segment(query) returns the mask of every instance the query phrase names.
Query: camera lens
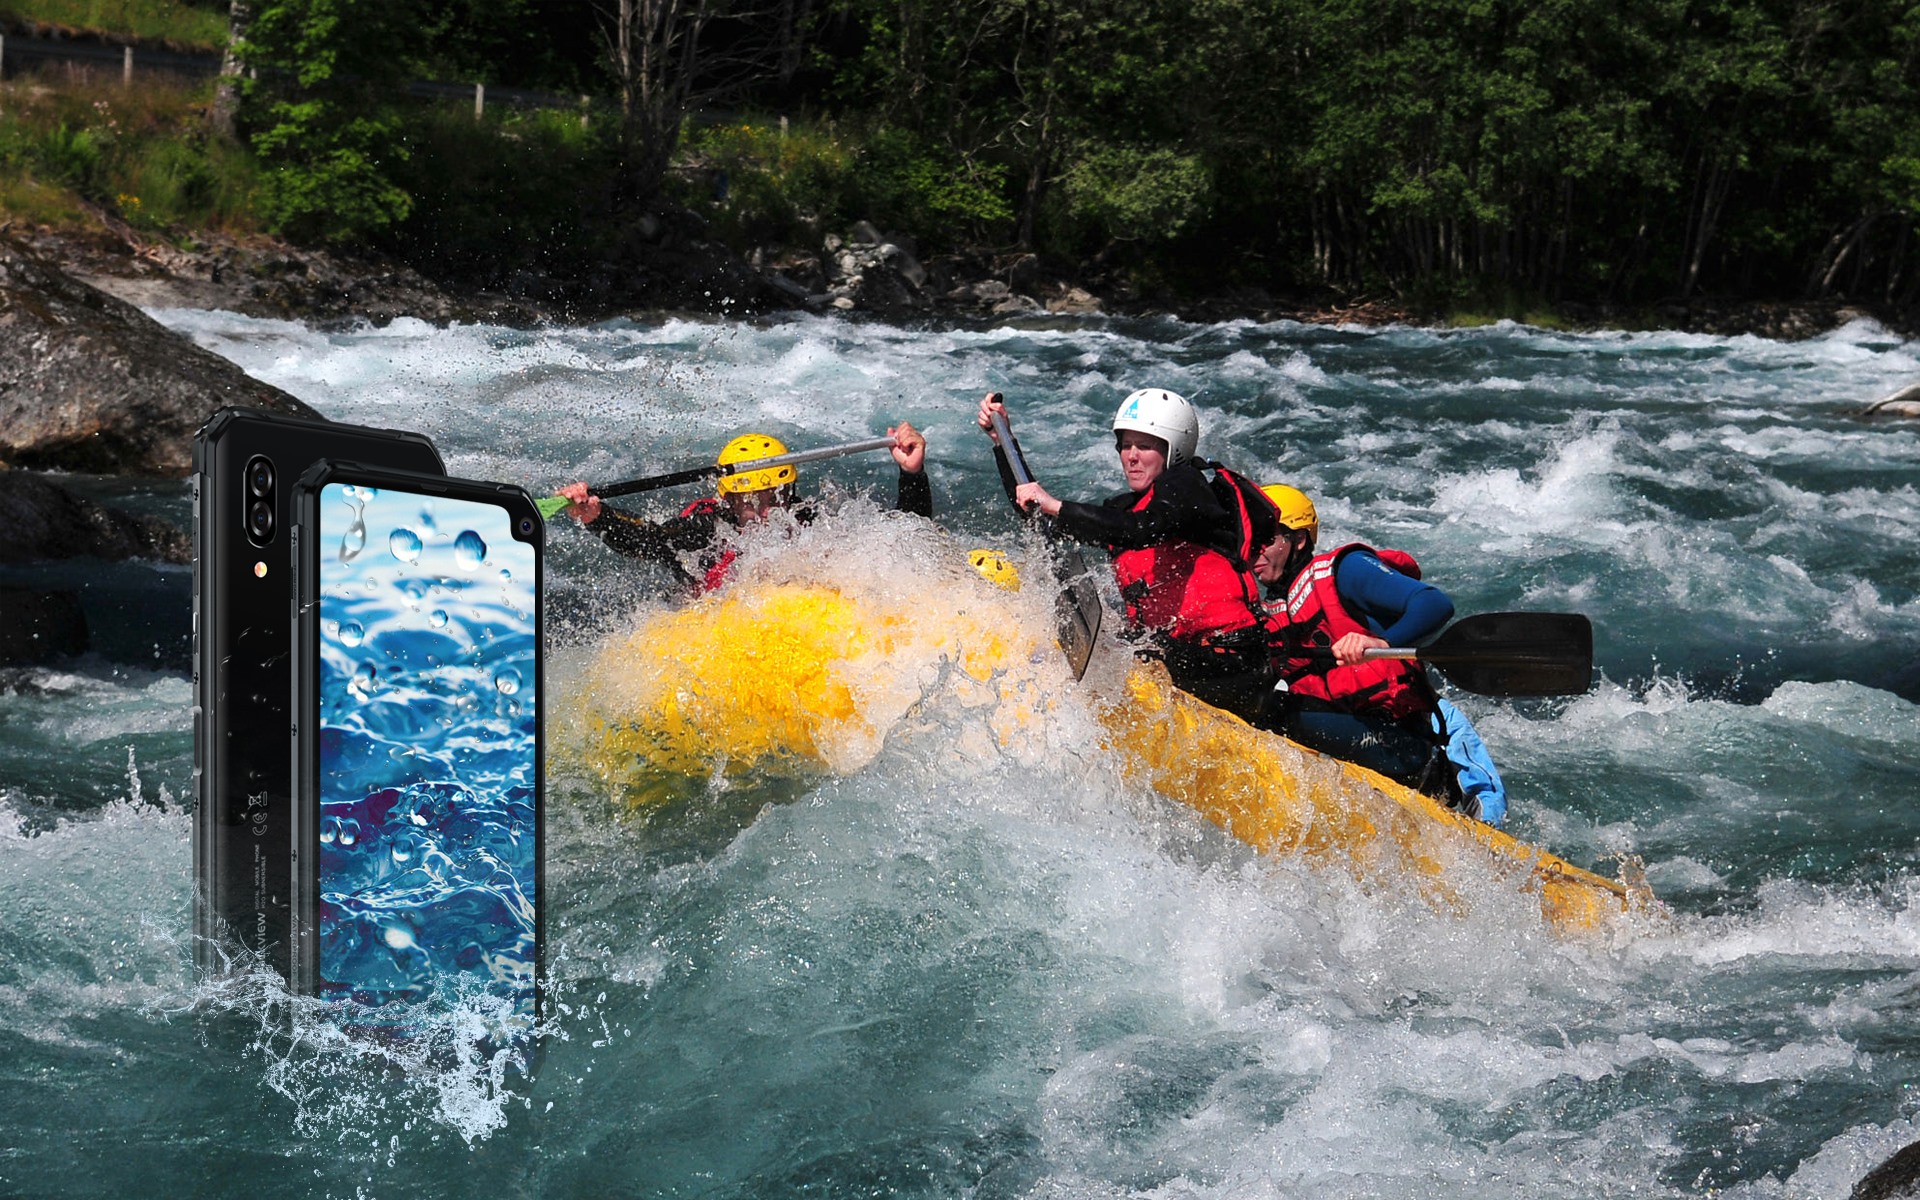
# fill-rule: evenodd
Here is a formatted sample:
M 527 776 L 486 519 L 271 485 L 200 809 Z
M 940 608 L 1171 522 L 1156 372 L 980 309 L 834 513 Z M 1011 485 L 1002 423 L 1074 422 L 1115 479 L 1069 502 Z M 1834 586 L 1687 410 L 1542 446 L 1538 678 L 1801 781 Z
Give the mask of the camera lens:
M 256 499 L 250 507 L 247 518 L 249 532 L 259 541 L 263 541 L 271 536 L 275 525 L 273 506 L 265 499 Z
M 532 518 L 522 516 L 518 522 L 518 531 L 523 536 L 530 536 L 534 531 L 535 524 Z
M 274 470 L 270 461 L 264 457 L 255 457 L 248 463 L 246 471 L 247 484 L 251 493 L 257 497 L 267 497 L 271 493 L 275 478 Z

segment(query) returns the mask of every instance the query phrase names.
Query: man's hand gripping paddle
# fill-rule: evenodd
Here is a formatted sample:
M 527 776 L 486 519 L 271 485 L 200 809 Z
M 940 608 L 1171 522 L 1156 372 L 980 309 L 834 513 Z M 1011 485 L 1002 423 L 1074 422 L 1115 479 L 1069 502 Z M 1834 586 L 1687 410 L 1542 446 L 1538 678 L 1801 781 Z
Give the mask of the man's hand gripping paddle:
M 642 493 L 725 476 L 786 465 L 794 465 L 882 449 L 892 449 L 896 444 L 893 437 L 878 437 L 840 445 L 795 452 L 722 466 L 711 465 L 604 485 L 591 485 L 588 490 L 594 496 L 604 499 Z M 549 520 L 565 510 L 572 502 L 564 496 L 551 496 L 536 500 L 536 507 L 543 518 Z
M 1056 628 L 1057 638 L 1075 680 L 1083 678 L 1094 649 L 1101 624 L 1103 607 L 1080 550 L 1073 545 L 1060 545 L 1054 542 L 1051 518 L 1040 514 L 1038 521 L 1040 530 L 1052 546 L 1054 569 L 1063 588 L 1056 598 Z M 995 432 L 1018 484 L 1034 482 L 1032 474 L 1004 416 L 995 411 L 991 418 Z

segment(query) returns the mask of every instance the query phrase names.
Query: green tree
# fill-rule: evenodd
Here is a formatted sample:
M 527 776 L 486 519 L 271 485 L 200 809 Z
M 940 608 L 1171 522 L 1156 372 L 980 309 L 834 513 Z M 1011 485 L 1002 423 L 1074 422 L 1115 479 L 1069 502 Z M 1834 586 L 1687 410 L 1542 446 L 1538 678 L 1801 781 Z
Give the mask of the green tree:
M 407 218 L 413 199 L 393 181 L 392 169 L 409 155 L 393 103 L 409 69 L 415 26 L 408 0 L 280 0 L 259 4 L 239 54 L 257 74 L 249 82 L 244 121 L 264 165 L 262 211 L 272 227 L 300 239 L 343 243 L 363 241 Z

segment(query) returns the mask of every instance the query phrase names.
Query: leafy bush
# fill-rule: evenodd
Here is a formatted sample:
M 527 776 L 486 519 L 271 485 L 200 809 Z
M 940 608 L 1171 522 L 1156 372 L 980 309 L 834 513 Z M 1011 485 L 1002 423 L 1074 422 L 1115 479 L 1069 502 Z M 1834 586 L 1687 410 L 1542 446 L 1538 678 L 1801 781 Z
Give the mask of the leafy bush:
M 850 199 L 855 210 L 850 216 L 869 217 L 887 227 L 909 230 L 926 245 L 951 245 L 967 240 L 1002 241 L 1010 231 L 1014 211 L 1006 195 L 1008 168 L 1003 164 L 957 154 L 931 144 L 902 129 L 881 129 L 870 135 L 853 165 Z
M 391 88 L 404 76 L 411 9 L 403 0 L 273 0 L 260 4 L 241 53 L 261 73 L 246 80 L 243 117 L 266 169 L 260 193 L 261 212 L 271 228 L 300 240 L 339 243 L 363 242 L 404 220 L 412 208 L 413 198 L 392 179 L 395 168 L 406 161 L 410 152 L 400 137 L 401 123 L 385 102 Z
M 102 139 L 89 129 L 74 129 L 64 122 L 42 134 L 32 156 L 44 176 L 62 184 L 85 196 L 94 197 L 100 194 L 103 171 Z
M 350 243 L 363 241 L 407 218 L 414 199 L 389 177 L 389 163 L 404 162 L 410 152 L 396 139 L 400 122 L 388 115 L 336 119 L 326 103 L 314 101 L 276 106 L 277 123 L 254 136 L 254 146 L 269 164 L 262 179 L 258 209 L 270 229 L 303 241 Z
M 1097 229 L 1106 239 L 1165 243 L 1179 236 L 1190 224 L 1205 216 L 1214 200 L 1211 175 L 1198 158 L 1166 149 L 1140 149 L 1116 146 L 1096 146 L 1086 151 L 1065 170 L 1058 184 L 1072 217 Z
M 716 237 L 735 244 L 810 240 L 811 228 L 824 217 L 841 218 L 853 152 L 835 132 L 801 124 L 782 129 L 775 124 L 750 120 L 690 130 L 673 174 L 673 197 L 705 218 Z
M 179 225 L 231 228 L 249 226 L 257 174 L 252 156 L 227 143 L 198 136 L 197 131 L 192 135 L 144 141 L 131 155 L 116 187 L 139 200 L 139 209 L 150 226 Z
M 602 234 L 593 228 L 591 217 L 602 208 L 611 185 L 612 156 L 598 132 L 582 128 L 577 114 L 551 110 L 522 113 L 510 111 L 477 122 L 465 106 L 441 106 L 407 115 L 403 136 L 412 152 L 393 168 L 394 181 L 414 199 L 407 217 L 383 234 L 391 249 L 425 270 L 495 286 L 514 269 L 560 270 L 586 266 L 597 258 Z

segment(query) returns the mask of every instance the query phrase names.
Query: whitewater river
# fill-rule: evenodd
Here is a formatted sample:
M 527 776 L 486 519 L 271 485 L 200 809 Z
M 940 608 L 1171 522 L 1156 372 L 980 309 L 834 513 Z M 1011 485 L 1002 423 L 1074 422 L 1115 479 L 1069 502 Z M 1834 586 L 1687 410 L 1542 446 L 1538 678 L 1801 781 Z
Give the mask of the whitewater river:
M 1920 428 L 1845 413 L 1920 376 L 1920 348 L 1863 323 L 1804 344 L 1680 335 L 1048 322 L 931 332 L 821 319 L 630 324 L 538 332 L 409 323 L 339 334 L 209 312 L 164 311 L 161 320 L 333 417 L 428 432 L 455 472 L 548 489 L 575 478 L 619 479 L 701 462 L 735 431 L 762 428 L 801 448 L 869 437 L 904 416 L 928 431 L 940 532 L 894 518 L 885 455 L 803 467 L 804 487 L 855 496 L 827 524 L 835 573 L 900 595 L 941 586 L 930 563 L 977 545 L 1019 544 L 971 412 L 984 389 L 1005 391 L 1035 470 L 1058 494 L 1092 498 L 1121 488 L 1106 423 L 1131 387 L 1168 386 L 1203 407 L 1203 452 L 1316 496 L 1326 546 L 1354 539 L 1411 550 L 1465 613 L 1521 607 L 1586 612 L 1597 627 L 1598 684 L 1577 700 L 1506 702 L 1457 694 L 1507 772 L 1516 834 L 1608 874 L 1634 855 L 1672 915 L 1573 940 L 1549 932 L 1533 899 L 1463 880 L 1461 905 L 1439 908 L 1335 869 L 1254 856 L 1177 805 L 1124 784 L 1064 694 L 1049 756 L 998 755 L 938 687 L 846 770 L 795 780 L 670 780 L 664 808 L 558 766 L 550 800 L 547 909 L 555 1004 L 539 1070 L 530 1080 L 435 1043 L 392 1046 L 286 1034 L 287 998 L 263 976 L 199 983 L 190 969 L 190 686 L 178 645 L 188 596 L 184 569 L 78 568 L 132 604 L 100 655 L 68 669 L 12 672 L 0 688 L 0 1196 L 642 1197 L 1843 1197 L 1864 1171 L 1920 1135 Z M 597 641 L 630 627 L 660 580 L 560 524 L 551 561 L 549 703 L 565 709 Z M 186 522 L 185 487 L 82 485 Z M 1044 604 L 1015 610 L 1045 636 Z

